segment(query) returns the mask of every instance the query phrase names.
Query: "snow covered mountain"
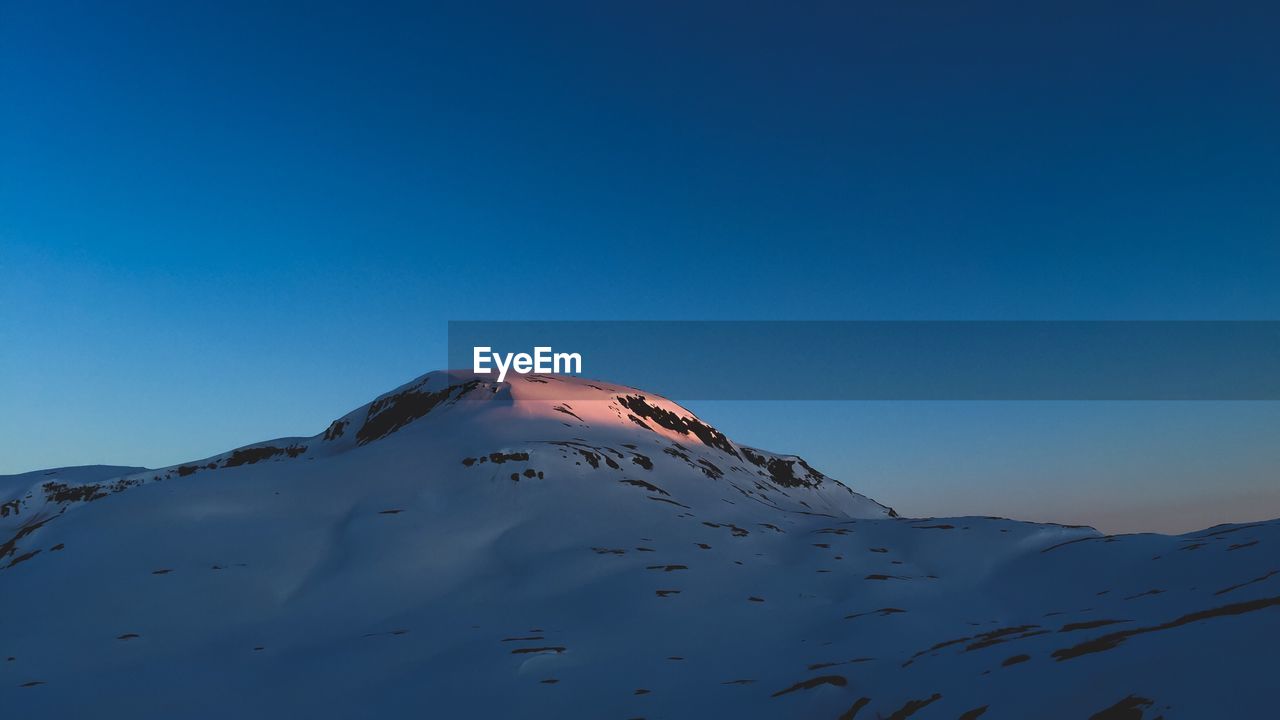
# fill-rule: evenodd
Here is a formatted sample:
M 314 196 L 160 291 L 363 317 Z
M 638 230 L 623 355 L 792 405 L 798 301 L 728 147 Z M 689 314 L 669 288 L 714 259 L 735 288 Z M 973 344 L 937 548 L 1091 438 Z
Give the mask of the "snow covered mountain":
M 796 458 L 741 446 L 676 404 L 635 389 L 555 376 L 520 376 L 499 385 L 460 374 L 431 373 L 347 414 L 314 437 L 280 439 L 160 470 L 93 465 L 0 477 L 0 706 L 8 717 L 659 718 L 1208 718 L 1273 716 L 1274 639 L 1280 636 L 1280 521 L 1218 527 L 1182 536 L 1104 536 L 1091 529 L 986 518 L 904 519 Z

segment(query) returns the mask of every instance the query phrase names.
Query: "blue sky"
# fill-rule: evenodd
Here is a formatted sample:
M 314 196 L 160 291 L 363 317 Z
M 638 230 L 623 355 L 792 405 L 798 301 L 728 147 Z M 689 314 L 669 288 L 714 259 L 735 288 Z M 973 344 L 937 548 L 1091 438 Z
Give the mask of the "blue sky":
M 1263 3 L 996 3 L 642 4 L 469 4 L 454 9 L 380 3 L 7 3 L 0 14 L 0 473 L 91 462 L 164 465 L 278 435 L 316 433 L 332 418 L 443 361 L 448 319 L 1275 319 L 1280 302 L 1280 46 L 1273 41 L 1280 11 Z M 1192 507 L 1200 524 L 1280 513 L 1275 408 L 1268 404 L 711 404 L 696 408 L 743 441 L 803 453 L 824 469 L 909 512 L 983 511 L 1091 522 L 1104 494 L 1116 529 L 1169 528 Z M 1077 483 L 1074 505 L 1043 492 Z

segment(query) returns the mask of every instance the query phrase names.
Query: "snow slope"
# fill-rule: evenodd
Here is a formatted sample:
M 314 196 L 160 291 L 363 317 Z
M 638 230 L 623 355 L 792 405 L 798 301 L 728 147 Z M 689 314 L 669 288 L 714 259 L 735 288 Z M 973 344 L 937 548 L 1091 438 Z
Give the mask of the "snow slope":
M 1224 526 L 1182 536 L 1103 536 L 1093 530 L 991 518 L 905 519 L 792 457 L 740 446 L 675 404 L 631 388 L 551 376 L 522 376 L 497 385 L 459 374 L 431 373 L 351 412 L 314 437 L 279 439 L 161 470 L 95 467 L 0 476 L 0 705 L 10 717 L 659 718 L 1205 718 L 1273 716 L 1274 641 L 1280 634 L 1280 522 Z

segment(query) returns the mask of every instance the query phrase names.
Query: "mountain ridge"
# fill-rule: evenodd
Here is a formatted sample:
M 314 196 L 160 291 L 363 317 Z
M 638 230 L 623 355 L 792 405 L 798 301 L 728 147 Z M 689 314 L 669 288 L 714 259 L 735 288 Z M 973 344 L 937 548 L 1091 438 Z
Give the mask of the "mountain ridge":
M 622 385 L 536 375 L 489 384 L 458 373 L 424 374 L 336 419 L 319 434 L 256 443 L 167 468 L 116 475 L 102 467 L 0 477 L 0 503 L 18 503 L 0 522 L 0 617 L 9 619 L 1 644 L 0 701 L 20 714 L 215 718 L 307 713 L 322 717 L 375 717 L 416 712 L 447 716 L 677 718 L 727 714 L 748 717 L 1078 718 L 1109 712 L 1132 718 L 1256 715 L 1270 711 L 1266 638 L 1280 629 L 1280 521 L 1224 525 L 1184 535 L 1104 535 L 1093 529 L 985 517 L 903 518 L 797 458 L 739 445 L 674 402 Z M 1237 688 L 1225 698 L 1195 688 L 1206 686 Z
M 46 503 L 95 499 L 147 483 L 268 461 L 321 458 L 347 452 L 389 437 L 430 415 L 433 410 L 448 411 L 461 403 L 472 411 L 509 410 L 525 428 L 535 419 L 598 432 L 601 425 L 633 431 L 636 426 L 671 441 L 666 453 L 697 465 L 704 474 L 717 474 L 723 471 L 707 458 L 690 459 L 680 442 L 694 442 L 755 466 L 756 473 L 781 487 L 816 487 L 828 482 L 843 489 L 848 487 L 814 469 L 802 458 L 738 445 L 679 405 L 634 388 L 569 377 L 549 375 L 523 375 L 503 383 L 489 382 L 460 371 L 432 371 L 381 395 L 332 421 L 324 431 L 311 436 L 288 436 L 252 443 L 201 459 L 154 469 L 136 467 L 117 474 L 103 472 L 112 466 L 84 466 L 97 469 L 90 475 L 79 470 L 70 477 L 56 469 L 0 477 L 0 481 L 29 477 L 38 483 L 22 498 L 10 498 L 8 502 L 37 503 L 42 490 Z M 579 443 L 578 453 L 591 464 L 612 464 L 615 460 L 592 449 L 583 439 L 560 438 L 549 443 Z M 652 459 L 633 450 L 610 449 L 614 455 L 652 466 Z M 588 403 L 593 413 L 578 409 L 590 422 L 574 412 L 571 402 Z M 537 392 L 552 382 L 560 387 L 556 393 Z M 483 453 L 473 460 L 483 462 L 487 455 Z M 541 441 L 510 441 L 538 445 Z M 497 421 L 511 423 L 511 416 Z M 897 514 L 886 506 L 889 517 Z

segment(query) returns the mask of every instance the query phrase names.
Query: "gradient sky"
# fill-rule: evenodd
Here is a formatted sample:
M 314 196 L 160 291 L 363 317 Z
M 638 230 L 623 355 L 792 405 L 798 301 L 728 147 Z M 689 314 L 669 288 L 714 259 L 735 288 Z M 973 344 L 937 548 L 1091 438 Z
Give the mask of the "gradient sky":
M 309 434 L 381 392 L 443 363 L 448 319 L 1278 319 L 1280 301 L 1280 6 L 1267 3 L 713 3 L 472 3 L 445 9 L 418 4 L 38 2 L 15 0 L 0 5 L 0 474 L 81 463 L 166 465 L 280 435 Z M 737 440 L 801 454 L 826 471 L 908 514 L 991 513 L 1131 529 L 1185 530 L 1218 522 L 1280 516 L 1280 410 L 1272 403 L 696 403 L 695 408 Z

